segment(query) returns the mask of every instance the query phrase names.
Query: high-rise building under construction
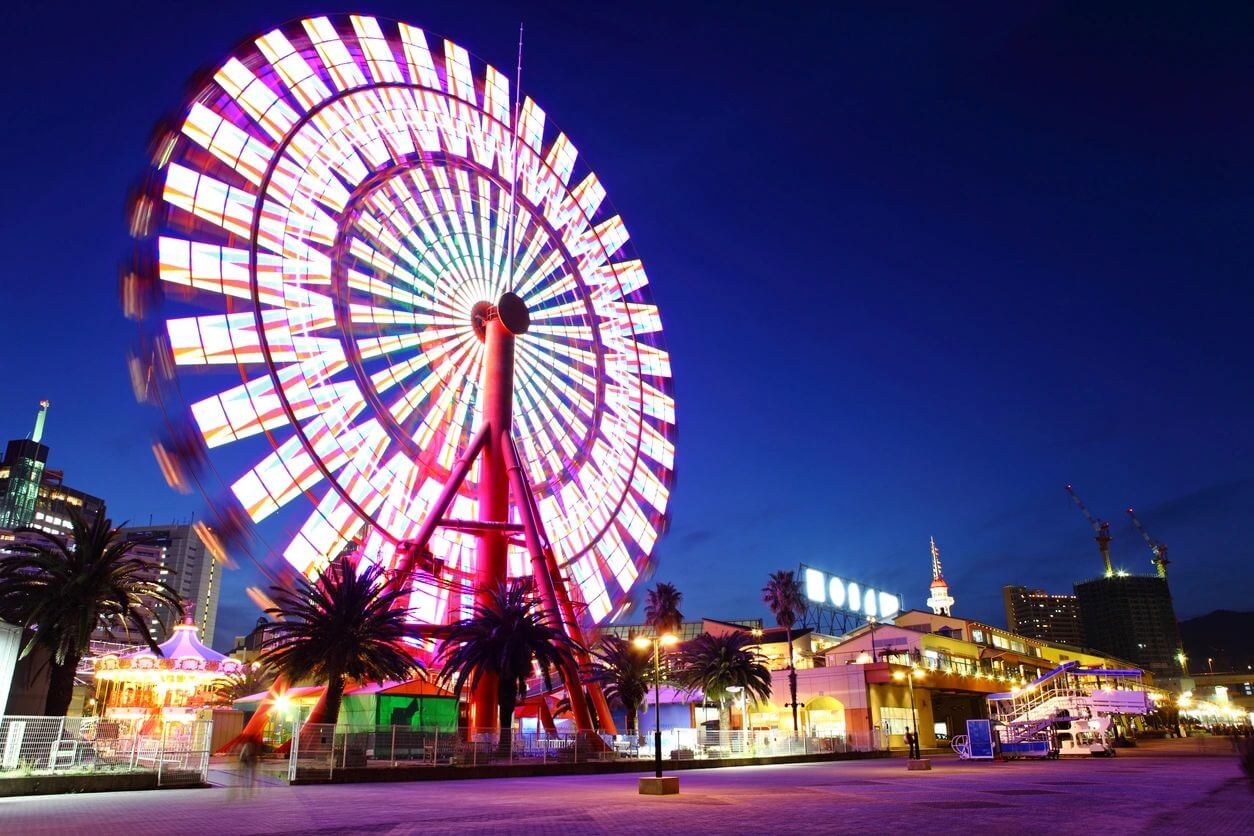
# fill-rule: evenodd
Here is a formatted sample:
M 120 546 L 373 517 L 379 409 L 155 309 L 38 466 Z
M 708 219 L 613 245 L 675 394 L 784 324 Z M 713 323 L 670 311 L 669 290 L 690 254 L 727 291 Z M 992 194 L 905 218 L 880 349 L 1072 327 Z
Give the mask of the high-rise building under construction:
M 1177 656 L 1181 647 L 1178 626 L 1166 577 L 1131 575 L 1121 572 L 1074 584 L 1087 646 L 1099 651 L 1130 661 L 1159 677 L 1179 676 L 1181 670 Z

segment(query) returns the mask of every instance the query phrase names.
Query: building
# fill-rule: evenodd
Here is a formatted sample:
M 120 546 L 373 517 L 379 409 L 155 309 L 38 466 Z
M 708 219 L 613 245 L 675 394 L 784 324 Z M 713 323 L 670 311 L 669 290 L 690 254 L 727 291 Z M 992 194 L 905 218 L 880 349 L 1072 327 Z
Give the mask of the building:
M 47 469 L 50 448 L 41 442 L 48 408 L 48 401 L 42 401 L 30 438 L 9 440 L 0 464 L 0 529 L 9 530 L 21 527 L 33 527 L 62 537 L 72 532 L 71 517 L 81 513 L 91 522 L 103 512 L 104 503 L 102 499 L 65 485 L 63 471 Z
M 263 616 L 257 620 L 254 627 L 247 636 L 236 636 L 233 648 L 229 655 L 238 660 L 245 663 L 251 663 L 257 660 L 264 651 L 267 643 L 274 636 L 276 623 Z
M 1007 624 L 1010 631 L 1028 637 L 1080 647 L 1086 645 L 1078 601 L 1075 595 L 1052 594 L 1040 589 L 1032 589 L 1022 586 L 1008 585 L 1003 588 L 1003 593 Z
M 125 537 L 144 540 L 144 544 L 136 549 L 155 549 L 154 557 L 160 568 L 159 578 L 172 586 L 183 600 L 186 614 L 191 617 L 201 640 L 212 645 L 219 599 L 220 574 L 215 560 L 195 526 L 188 524 L 162 525 L 124 528 L 120 530 Z M 157 621 L 167 626 L 178 621 L 174 616 L 158 608 Z
M 11 529 L 29 525 L 33 519 L 36 499 L 50 450 L 41 441 L 48 405 L 48 401 L 41 401 L 33 432 L 29 438 L 10 440 L 6 446 L 4 458 L 0 463 L 0 528 Z
M 1226 722 L 1248 722 L 1254 724 L 1254 668 L 1243 671 L 1232 671 L 1212 673 L 1207 672 L 1191 674 L 1192 687 L 1191 696 L 1198 700 L 1205 700 L 1229 714 Z
M 1125 659 L 1161 678 L 1177 676 L 1181 673 L 1178 656 L 1181 652 L 1180 636 L 1167 579 L 1163 577 L 1117 574 L 1074 584 L 1087 647 Z
M 1066 662 L 1079 662 L 1084 668 L 1126 670 L 1131 666 L 1124 660 L 1023 636 L 980 622 L 911 609 L 888 620 L 868 623 L 836 639 L 797 670 L 799 721 L 803 734 L 822 737 L 844 737 L 853 747 L 882 746 L 905 748 L 904 735 L 916 716 L 923 747 L 946 746 L 954 735 L 965 733 L 966 720 L 988 717 L 988 695 L 1021 687 Z M 769 703 L 753 706 L 748 718 L 749 726 L 758 731 L 790 733 L 792 721 L 785 651 L 772 659 L 772 697 Z M 905 677 L 913 677 L 913 689 Z
M 718 621 L 707 619 L 685 621 L 681 623 L 677 636 L 681 642 L 690 640 L 701 634 L 709 632 L 708 625 L 712 623 L 725 625 L 736 628 L 761 631 L 764 625 L 761 618 L 726 621 Z M 612 624 L 599 627 L 598 632 L 602 635 L 612 635 L 626 640 L 636 636 L 651 636 L 654 632 L 653 627 L 646 624 Z

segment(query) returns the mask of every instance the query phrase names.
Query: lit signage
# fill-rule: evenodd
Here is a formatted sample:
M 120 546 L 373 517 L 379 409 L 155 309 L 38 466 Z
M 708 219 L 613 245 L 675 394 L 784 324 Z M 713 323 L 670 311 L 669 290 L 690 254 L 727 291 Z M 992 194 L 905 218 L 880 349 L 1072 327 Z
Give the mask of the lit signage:
M 802 569 L 803 581 L 806 597 L 812 604 L 830 607 L 866 617 L 885 619 L 895 616 L 901 609 L 900 599 L 897 595 L 862 586 L 858 582 L 849 580 L 803 565 Z

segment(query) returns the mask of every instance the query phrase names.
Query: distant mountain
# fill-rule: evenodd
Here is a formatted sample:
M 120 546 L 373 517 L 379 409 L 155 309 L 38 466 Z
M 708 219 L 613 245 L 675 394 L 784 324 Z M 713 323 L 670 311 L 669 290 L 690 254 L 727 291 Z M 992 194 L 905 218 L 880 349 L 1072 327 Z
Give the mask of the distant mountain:
M 1213 659 L 1214 672 L 1240 670 L 1247 670 L 1249 666 L 1254 666 L 1254 612 L 1241 612 L 1226 610 L 1218 610 L 1208 614 L 1180 622 L 1180 630 L 1190 671 L 1199 673 L 1208 669 L 1207 658 Z

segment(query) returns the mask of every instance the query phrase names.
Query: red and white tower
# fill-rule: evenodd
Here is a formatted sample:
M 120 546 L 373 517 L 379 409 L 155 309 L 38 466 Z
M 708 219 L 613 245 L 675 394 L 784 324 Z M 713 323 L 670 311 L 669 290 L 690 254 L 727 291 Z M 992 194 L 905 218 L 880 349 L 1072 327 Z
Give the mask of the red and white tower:
M 948 586 L 943 576 L 938 548 L 932 536 L 930 543 L 932 562 L 932 573 L 933 579 L 930 585 L 931 594 L 926 603 L 936 615 L 950 616 L 954 600 L 949 593 Z

